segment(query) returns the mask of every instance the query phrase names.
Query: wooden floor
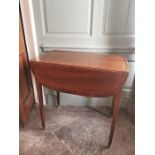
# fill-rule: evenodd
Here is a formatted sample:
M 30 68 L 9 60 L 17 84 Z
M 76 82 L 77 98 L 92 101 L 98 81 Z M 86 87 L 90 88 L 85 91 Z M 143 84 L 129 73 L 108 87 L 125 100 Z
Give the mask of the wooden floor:
M 93 108 L 89 107 L 74 107 L 70 106 L 62 107 L 61 106 L 57 108 L 50 106 L 46 106 L 45 110 L 46 114 L 46 129 L 44 130 L 41 129 L 41 124 L 38 112 L 38 107 L 34 110 L 32 112 L 28 123 L 24 129 L 20 129 L 20 155 L 81 155 L 134 155 L 134 125 L 129 118 L 125 110 L 121 109 L 117 123 L 113 141 L 112 146 L 108 149 L 104 147 L 107 145 L 109 135 L 109 131 L 111 122 L 111 118 L 107 117 L 110 112 L 110 110 L 103 107 L 98 107 Z

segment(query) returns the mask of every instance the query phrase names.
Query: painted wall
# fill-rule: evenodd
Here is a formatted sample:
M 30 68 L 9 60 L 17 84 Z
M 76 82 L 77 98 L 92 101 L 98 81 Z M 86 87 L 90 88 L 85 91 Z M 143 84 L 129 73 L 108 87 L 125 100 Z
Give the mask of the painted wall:
M 131 88 L 132 82 L 134 75 L 134 4 L 134 0 L 69 0 L 32 0 L 32 4 L 36 29 L 37 40 L 38 46 L 40 49 L 39 54 L 56 49 L 80 51 L 101 52 L 105 53 L 105 52 L 117 54 L 126 56 L 128 59 L 130 67 L 130 72 L 129 77 L 124 87 L 123 91 L 123 95 L 122 102 L 124 106 L 127 101 Z M 104 99 L 88 98 L 72 95 L 61 93 L 61 105 L 85 105 L 89 104 L 94 105 L 109 104 L 112 99 Z M 48 104 L 52 104 L 54 99 L 48 89 L 44 88 L 45 98 Z

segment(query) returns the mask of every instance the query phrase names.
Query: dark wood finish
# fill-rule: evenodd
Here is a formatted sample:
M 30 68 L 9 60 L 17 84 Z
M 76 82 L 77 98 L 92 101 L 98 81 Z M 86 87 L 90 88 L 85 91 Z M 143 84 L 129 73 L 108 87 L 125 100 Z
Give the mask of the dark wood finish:
M 59 107 L 60 103 L 60 95 L 59 91 L 56 91 L 57 95 L 56 93 L 57 99 L 57 104 Z
M 112 122 L 110 132 L 110 136 L 108 146 L 109 148 L 112 142 L 114 132 L 116 123 L 117 116 L 119 111 L 120 103 L 121 96 L 121 92 L 116 92 L 118 93 L 115 93 L 113 97 L 114 97 L 113 100 L 113 105 L 112 110 L 113 108 L 112 113 Z
M 127 76 L 128 65 L 126 59 L 122 57 L 110 55 L 96 54 L 92 53 L 68 52 L 63 52 L 55 51 L 51 54 L 47 54 L 43 55 L 36 59 L 31 61 L 31 66 L 35 73 L 36 79 L 42 84 L 52 89 L 59 90 L 68 93 L 73 93 L 79 95 L 100 97 L 105 96 L 109 96 L 118 91 L 122 86 Z
M 124 83 L 127 78 L 128 74 L 128 64 L 126 58 L 120 56 L 89 53 L 77 52 L 57 51 L 53 51 L 49 53 L 42 55 L 35 59 L 31 61 L 31 68 L 34 74 L 36 80 L 39 84 L 55 90 L 73 94 L 95 97 L 99 97 L 114 96 L 113 103 L 112 122 L 109 141 L 108 146 L 110 146 L 112 141 L 117 115 L 119 110 L 120 98 L 120 93 Z M 57 92 L 57 99 L 59 104 L 59 96 Z M 41 112 L 41 116 L 44 115 L 42 111 L 43 111 L 43 105 Z M 42 99 L 39 100 L 42 106 Z M 40 89 L 39 94 L 41 98 L 42 98 L 40 94 Z M 44 119 L 44 116 L 41 118 Z M 44 122 L 44 120 L 41 121 Z
M 34 98 L 32 84 L 30 72 L 29 62 L 27 54 L 25 42 L 24 38 L 24 34 L 22 24 L 21 17 L 19 17 L 19 106 L 20 120 L 22 125 L 24 126 L 28 120 L 28 117 L 31 109 L 34 102 Z
M 45 121 L 44 108 L 43 102 L 42 89 L 42 85 L 36 81 L 37 92 L 39 101 L 39 105 L 40 113 L 41 121 L 43 129 L 45 128 Z
M 113 115 L 113 111 L 114 103 L 114 95 L 112 101 L 112 102 L 111 115 Z

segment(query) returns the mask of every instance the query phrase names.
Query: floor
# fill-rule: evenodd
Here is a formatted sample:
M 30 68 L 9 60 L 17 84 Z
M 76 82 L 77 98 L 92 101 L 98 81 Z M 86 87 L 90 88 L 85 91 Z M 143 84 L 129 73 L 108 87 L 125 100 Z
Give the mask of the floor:
M 46 120 L 46 129 L 42 130 L 39 116 L 38 107 L 36 107 L 31 113 L 28 124 L 24 128 L 20 128 L 20 155 L 134 155 L 135 150 L 134 143 L 134 123 L 130 119 L 125 110 L 121 109 L 119 115 L 115 132 L 113 141 L 111 146 L 108 150 L 106 147 L 108 141 L 111 118 L 109 117 L 110 109 L 106 107 L 94 107 L 96 108 L 88 107 L 75 107 L 71 106 L 61 107 L 56 108 L 52 106 L 45 106 Z

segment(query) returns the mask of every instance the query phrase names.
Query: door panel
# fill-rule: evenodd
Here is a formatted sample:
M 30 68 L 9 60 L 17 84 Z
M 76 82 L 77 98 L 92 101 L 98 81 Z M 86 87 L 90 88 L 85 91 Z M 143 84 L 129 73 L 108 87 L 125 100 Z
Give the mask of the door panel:
M 24 125 L 25 125 L 28 120 L 28 117 L 30 112 L 32 108 L 32 106 L 34 102 L 34 96 L 33 92 L 31 76 L 30 72 L 28 56 L 27 55 L 26 46 L 24 38 L 24 32 L 23 30 L 21 16 L 19 18 L 19 104 L 20 120 L 23 126 Z

